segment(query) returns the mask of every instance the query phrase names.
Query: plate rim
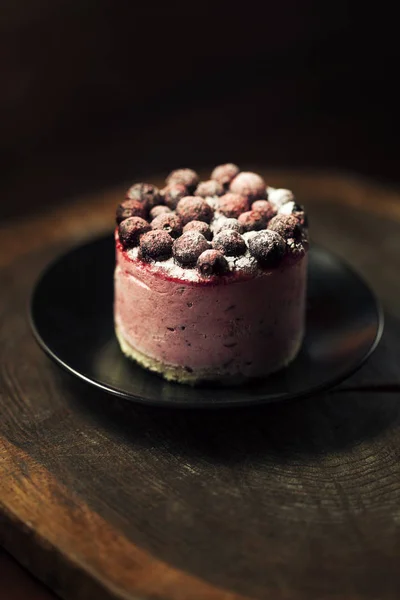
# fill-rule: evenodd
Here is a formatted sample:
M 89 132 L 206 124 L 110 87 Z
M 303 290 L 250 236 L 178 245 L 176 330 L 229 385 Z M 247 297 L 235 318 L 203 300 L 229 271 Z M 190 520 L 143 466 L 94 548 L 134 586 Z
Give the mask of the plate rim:
M 375 292 L 364 278 L 357 270 L 334 252 L 320 244 L 310 244 L 310 251 L 314 248 L 319 249 L 331 256 L 343 267 L 359 280 L 370 293 L 376 309 L 377 325 L 375 336 L 371 345 L 359 361 L 335 377 L 301 392 L 290 392 L 270 397 L 247 399 L 242 401 L 210 402 L 178 402 L 174 404 L 163 401 L 145 399 L 138 395 L 133 394 L 90 377 L 78 371 L 59 357 L 48 345 L 43 339 L 36 326 L 33 311 L 36 294 L 40 284 L 59 261 L 73 252 L 110 238 L 110 234 L 103 234 L 70 247 L 59 253 L 40 271 L 30 292 L 27 309 L 29 326 L 38 345 L 51 360 L 69 374 L 86 383 L 108 394 L 147 406 L 162 407 L 172 409 L 194 409 L 211 410 L 243 408 L 303 399 L 335 387 L 358 371 L 366 362 L 376 349 L 380 342 L 384 331 L 385 317 L 382 304 Z M 215 389 L 233 389 L 228 387 L 221 387 Z M 210 385 L 207 389 L 214 389 Z M 156 377 L 160 375 L 152 374 Z

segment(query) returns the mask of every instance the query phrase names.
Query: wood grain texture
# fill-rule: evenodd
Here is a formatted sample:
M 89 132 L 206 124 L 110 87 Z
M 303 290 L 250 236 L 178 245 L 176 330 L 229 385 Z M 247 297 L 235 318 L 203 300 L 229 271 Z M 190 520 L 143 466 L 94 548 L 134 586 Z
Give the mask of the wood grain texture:
M 57 369 L 37 347 L 27 326 L 26 305 L 33 284 L 43 266 L 61 250 L 110 228 L 119 189 L 93 198 L 78 199 L 67 207 L 4 228 L 0 232 L 0 303 L 0 542 L 21 562 L 65 599 L 241 600 L 245 598 L 283 600 L 347 600 L 394 599 L 400 596 L 400 376 L 397 359 L 400 343 L 400 225 L 400 193 L 344 175 L 295 173 L 269 173 L 270 184 L 291 186 L 309 207 L 313 239 L 344 257 L 366 277 L 382 299 L 387 315 L 386 331 L 379 349 L 360 371 L 332 392 L 288 404 L 219 412 L 176 411 L 135 406 L 95 391 Z

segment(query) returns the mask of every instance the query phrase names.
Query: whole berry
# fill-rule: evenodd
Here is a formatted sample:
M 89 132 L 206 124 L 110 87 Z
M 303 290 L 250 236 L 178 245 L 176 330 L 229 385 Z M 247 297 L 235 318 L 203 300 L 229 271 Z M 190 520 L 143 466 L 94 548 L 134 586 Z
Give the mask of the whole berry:
M 159 215 L 152 221 L 151 225 L 152 229 L 157 230 L 163 230 L 167 232 L 171 237 L 175 238 L 179 237 L 182 233 L 182 222 L 179 216 L 172 212 L 167 213 Z
M 255 173 L 251 172 L 241 172 L 234 178 L 230 184 L 230 191 L 239 194 L 246 196 L 250 199 L 251 202 L 260 199 L 266 199 L 266 184 L 262 177 Z
M 118 205 L 116 213 L 116 221 L 118 225 L 124 220 L 130 217 L 137 216 L 137 217 L 146 218 L 147 214 L 146 206 L 142 203 L 136 200 L 125 200 Z
M 277 214 L 282 214 L 291 215 L 295 216 L 299 221 L 301 225 L 307 228 L 309 224 L 308 221 L 308 216 L 305 211 L 303 206 L 294 201 L 289 201 L 282 205 Z
M 162 205 L 157 205 L 150 210 L 150 219 L 154 219 L 162 214 L 165 214 L 171 212 L 171 210 L 169 207 Z
M 154 260 L 160 261 L 168 259 L 172 253 L 173 239 L 165 230 L 152 230 L 142 236 L 140 240 L 140 246 L 139 255 L 141 259 L 148 262 Z
M 258 200 L 254 202 L 253 203 L 251 209 L 260 213 L 264 216 L 267 221 L 268 221 L 277 214 L 277 212 L 273 205 L 268 201 L 264 200 Z
M 199 178 L 196 172 L 190 169 L 186 168 L 172 171 L 169 175 L 166 180 L 167 185 L 172 184 L 179 184 L 184 185 L 190 193 L 195 190 L 199 182 Z
M 186 224 L 190 221 L 194 220 L 203 221 L 209 224 L 213 216 L 213 210 L 209 204 L 201 197 L 197 196 L 187 196 L 180 200 L 176 208 L 176 212 L 181 218 L 183 223 Z
M 276 232 L 280 235 L 286 240 L 290 238 L 297 240 L 301 237 L 302 232 L 302 228 L 297 218 L 292 215 L 288 215 L 278 214 L 269 221 L 268 225 L 268 229 Z
M 218 250 L 224 254 L 228 256 L 240 256 L 246 252 L 246 244 L 243 238 L 237 231 L 231 230 L 224 230 L 214 237 L 212 244 L 214 248 Z
M 276 209 L 279 209 L 281 206 L 290 201 L 294 201 L 295 199 L 292 191 L 287 189 L 281 188 L 268 189 L 268 200 L 273 204 Z
M 238 166 L 232 163 L 228 163 L 216 166 L 211 175 L 211 178 L 219 183 L 225 188 L 227 188 L 232 180 L 237 176 L 240 170 Z
M 156 186 L 146 183 L 137 183 L 132 186 L 126 193 L 126 198 L 132 200 L 136 200 L 140 202 L 145 205 L 147 210 L 149 210 L 154 206 L 161 202 L 161 198 L 159 190 Z
M 220 196 L 224 194 L 224 189 L 222 185 L 218 182 L 212 179 L 211 180 L 200 182 L 195 191 L 195 195 L 205 197 L 216 196 Z
M 207 240 L 211 240 L 212 236 L 212 233 L 210 228 L 208 224 L 202 221 L 200 221 L 194 220 L 189 222 L 184 226 L 183 231 L 185 233 L 189 231 L 196 231 L 202 234 Z
M 194 266 L 196 263 L 198 258 L 205 250 L 209 249 L 210 245 L 202 234 L 196 231 L 188 231 L 173 242 L 173 256 L 180 265 L 185 266 Z
M 251 210 L 241 214 L 238 219 L 238 221 L 244 232 L 253 231 L 257 231 L 265 228 L 267 224 L 267 220 L 265 216 L 261 213 L 255 210 Z
M 141 236 L 150 230 L 150 226 L 148 222 L 142 218 L 137 216 L 128 218 L 121 222 L 118 228 L 119 239 L 124 249 L 132 248 L 138 245 Z
M 242 233 L 242 228 L 237 218 L 221 218 L 215 223 L 214 228 L 214 234 L 216 235 L 222 231 L 229 230 L 233 230 Z
M 162 189 L 160 193 L 165 203 L 171 210 L 175 209 L 178 203 L 183 197 L 187 196 L 189 192 L 187 187 L 182 184 L 175 184 L 171 183 Z
M 227 273 L 229 270 L 229 266 L 227 261 L 223 254 L 219 251 L 215 249 L 210 249 L 203 252 L 199 257 L 197 261 L 197 268 L 200 273 L 205 277 L 209 277 L 213 275 L 221 275 Z
M 240 214 L 249 210 L 250 208 L 250 204 L 249 199 L 245 196 L 239 194 L 233 193 L 228 193 L 219 198 L 218 207 L 219 212 L 228 217 L 233 218 L 238 218 Z
M 272 267 L 277 266 L 285 254 L 286 246 L 285 240 L 276 232 L 269 230 L 264 230 L 259 232 L 248 240 L 249 249 L 251 254 L 255 257 L 260 264 L 265 267 Z

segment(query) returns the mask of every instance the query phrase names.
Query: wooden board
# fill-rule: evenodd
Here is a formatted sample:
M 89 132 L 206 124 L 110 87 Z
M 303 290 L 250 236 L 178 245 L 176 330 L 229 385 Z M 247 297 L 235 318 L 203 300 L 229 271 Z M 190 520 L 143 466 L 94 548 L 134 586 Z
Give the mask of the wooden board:
M 60 371 L 38 348 L 29 331 L 26 310 L 30 290 L 41 269 L 55 254 L 110 227 L 119 189 L 99 197 L 79 199 L 44 215 L 12 223 L 0 230 L 0 543 L 24 565 L 65 599 L 262 600 L 334 600 L 397 599 L 400 595 L 400 379 L 398 356 L 400 345 L 400 194 L 367 181 L 321 173 L 266 173 L 271 185 L 291 186 L 310 209 L 313 239 L 343 256 L 362 273 L 380 295 L 387 313 L 386 331 L 381 345 L 364 368 L 332 392 L 299 402 L 226 412 L 188 412 L 135 406 L 95 391 Z

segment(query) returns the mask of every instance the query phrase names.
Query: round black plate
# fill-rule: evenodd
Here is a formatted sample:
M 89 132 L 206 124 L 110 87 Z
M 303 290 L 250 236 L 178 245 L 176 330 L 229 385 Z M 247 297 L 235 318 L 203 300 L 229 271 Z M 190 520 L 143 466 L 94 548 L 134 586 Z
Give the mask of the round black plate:
M 261 381 L 238 387 L 192 387 L 167 382 L 125 358 L 118 347 L 113 328 L 113 293 L 114 239 L 110 236 L 93 241 L 74 249 L 52 263 L 42 275 L 33 292 L 31 303 L 31 322 L 34 334 L 41 347 L 60 365 L 76 376 L 97 387 L 124 398 L 144 403 L 178 407 L 221 407 L 277 401 L 301 397 L 332 386 L 351 374 L 360 366 L 377 346 L 383 330 L 383 316 L 375 297 L 358 275 L 330 253 L 318 247 L 312 247 L 309 257 L 309 271 L 306 336 L 300 354 L 289 367 Z

